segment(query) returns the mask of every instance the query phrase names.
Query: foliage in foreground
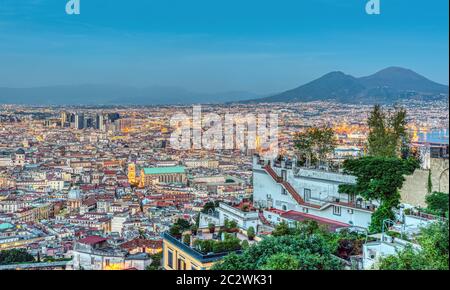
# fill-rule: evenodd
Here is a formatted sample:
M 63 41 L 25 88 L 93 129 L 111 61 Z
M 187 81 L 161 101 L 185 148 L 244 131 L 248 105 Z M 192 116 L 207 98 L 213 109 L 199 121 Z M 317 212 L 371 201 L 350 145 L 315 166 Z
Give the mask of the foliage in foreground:
M 382 260 L 380 264 L 380 269 L 385 270 L 449 270 L 449 225 L 448 220 L 445 222 L 434 224 L 427 228 L 423 229 L 418 241 L 423 251 L 415 251 L 412 247 L 408 247 L 404 250 L 397 253 L 397 255 L 390 256 Z
M 151 255 L 152 262 L 148 267 L 147 265 L 146 270 L 160 270 L 162 267 L 161 263 L 162 259 L 162 252 L 160 253 L 158 253 Z
M 284 268 L 306 270 L 326 270 L 341 269 L 341 263 L 336 257 L 332 256 L 332 250 L 327 244 L 324 238 L 318 235 L 308 237 L 304 235 L 296 236 L 268 237 L 256 245 L 250 247 L 241 254 L 231 254 L 225 257 L 223 261 L 215 265 L 212 269 L 219 270 L 280 270 Z
M 217 264 L 212 268 L 215 270 L 338 270 L 343 268 L 341 261 L 334 254 L 337 250 L 337 241 L 333 239 L 333 234 L 328 233 L 315 223 L 302 223 L 296 228 L 290 230 L 284 222 L 277 227 L 274 236 L 267 237 L 257 244 L 251 246 L 244 250 L 242 254 L 231 254 L 225 257 L 223 261 Z
M 426 211 L 432 214 L 438 215 L 441 216 L 445 216 L 445 214 L 449 212 L 449 193 L 435 192 L 426 197 L 427 208 Z
M 17 263 L 33 262 L 35 261 L 34 257 L 30 254 L 24 249 L 14 249 L 10 250 L 0 251 L 0 265 L 14 264 Z

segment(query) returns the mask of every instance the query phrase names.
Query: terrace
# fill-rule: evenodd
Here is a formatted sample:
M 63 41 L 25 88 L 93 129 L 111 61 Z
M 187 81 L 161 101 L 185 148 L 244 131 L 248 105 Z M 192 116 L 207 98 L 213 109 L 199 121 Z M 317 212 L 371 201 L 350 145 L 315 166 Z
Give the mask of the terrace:
M 206 263 L 215 262 L 226 256 L 231 253 L 241 253 L 241 248 L 234 248 L 229 250 L 215 251 L 206 252 L 201 250 L 197 247 L 193 246 L 192 243 L 185 243 L 180 239 L 169 234 L 166 232 L 162 235 L 164 240 L 175 246 L 183 252 L 189 255 L 198 261 L 202 263 Z M 209 239 L 205 236 L 199 241 L 216 241 L 212 239 Z

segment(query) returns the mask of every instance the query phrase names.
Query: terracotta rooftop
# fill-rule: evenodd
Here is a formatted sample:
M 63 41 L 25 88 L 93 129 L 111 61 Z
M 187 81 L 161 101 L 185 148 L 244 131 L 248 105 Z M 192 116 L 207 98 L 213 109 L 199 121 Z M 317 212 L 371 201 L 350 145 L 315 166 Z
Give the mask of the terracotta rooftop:
M 282 214 L 281 213 L 281 217 L 288 219 L 297 221 L 301 221 L 310 220 L 315 221 L 319 224 L 327 226 L 330 231 L 336 231 L 338 228 L 349 227 L 350 225 L 343 223 L 338 222 L 325 218 L 323 218 L 316 216 L 304 213 L 293 211 L 289 211 Z
M 99 236 L 88 236 L 88 237 L 78 240 L 78 243 L 90 245 L 93 245 L 107 241 L 107 239 Z

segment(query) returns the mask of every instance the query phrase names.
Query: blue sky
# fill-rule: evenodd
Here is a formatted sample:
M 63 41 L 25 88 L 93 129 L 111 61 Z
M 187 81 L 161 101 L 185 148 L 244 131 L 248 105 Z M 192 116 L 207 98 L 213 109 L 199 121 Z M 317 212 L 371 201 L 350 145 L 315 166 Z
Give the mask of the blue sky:
M 259 93 L 272 93 L 295 87 L 331 71 L 338 70 L 357 76 L 367 75 L 388 66 L 401 66 L 410 68 L 436 81 L 448 84 L 448 20 L 449 0 L 381 0 L 381 15 L 367 15 L 364 8 L 367 0 L 135 0 L 81 0 L 81 15 L 65 15 L 66 0 L 0 0 L 0 86 L 21 87 L 68 84 L 109 83 L 140 86 L 163 85 L 183 87 L 193 91 L 212 92 L 241 90 Z

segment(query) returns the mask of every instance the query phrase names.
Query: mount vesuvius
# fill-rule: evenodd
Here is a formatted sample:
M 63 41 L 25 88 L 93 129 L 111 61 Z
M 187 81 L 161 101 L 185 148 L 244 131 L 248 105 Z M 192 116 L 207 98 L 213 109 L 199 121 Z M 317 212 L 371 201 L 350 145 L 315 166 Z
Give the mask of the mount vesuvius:
M 305 102 L 331 100 L 344 103 L 394 103 L 403 100 L 415 99 L 426 100 L 448 100 L 449 87 L 432 81 L 411 70 L 398 67 L 389 67 L 369 76 L 365 77 L 357 78 L 339 71 L 329 73 L 309 83 L 288 91 L 268 97 L 246 101 L 246 103 L 283 102 Z

